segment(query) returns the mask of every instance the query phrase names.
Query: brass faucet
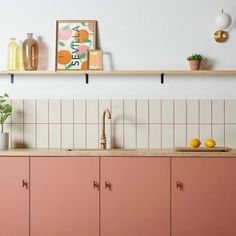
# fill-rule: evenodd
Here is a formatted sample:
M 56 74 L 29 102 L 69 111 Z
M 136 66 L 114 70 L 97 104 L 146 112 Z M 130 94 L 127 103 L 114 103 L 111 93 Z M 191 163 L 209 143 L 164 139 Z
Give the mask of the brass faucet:
M 101 142 L 101 148 L 102 150 L 106 149 L 106 140 L 105 125 L 105 117 L 107 112 L 108 116 L 108 119 L 111 119 L 111 113 L 109 109 L 105 109 L 107 110 L 104 110 L 103 115 L 102 131 Z

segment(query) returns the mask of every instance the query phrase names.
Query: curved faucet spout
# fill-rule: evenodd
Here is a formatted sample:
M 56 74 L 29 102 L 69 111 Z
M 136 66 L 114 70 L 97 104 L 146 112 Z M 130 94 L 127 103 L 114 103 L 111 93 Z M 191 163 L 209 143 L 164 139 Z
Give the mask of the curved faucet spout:
M 105 109 L 103 113 L 103 119 L 102 119 L 103 121 L 102 126 L 102 130 L 101 143 L 101 147 L 102 151 L 104 149 L 106 149 L 106 139 L 105 124 L 105 118 L 107 113 L 108 115 L 108 119 L 111 119 L 111 113 L 109 109 Z

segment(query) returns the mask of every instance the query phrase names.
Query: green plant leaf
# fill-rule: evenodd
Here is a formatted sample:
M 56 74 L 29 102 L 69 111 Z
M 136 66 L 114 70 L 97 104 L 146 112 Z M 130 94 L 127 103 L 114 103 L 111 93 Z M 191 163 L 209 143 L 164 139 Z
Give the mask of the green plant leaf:
M 90 39 L 86 39 L 85 38 L 84 43 L 91 43 L 91 40 Z
M 65 45 L 65 43 L 61 41 L 58 42 L 59 46 L 60 46 L 64 47 Z
M 79 60 L 80 60 L 86 57 L 86 54 L 83 54 L 79 55 Z
M 71 68 L 73 65 L 71 62 L 70 64 L 66 66 L 66 68 L 67 70 Z
M 69 24 L 63 27 L 62 28 L 63 30 L 67 30 L 69 28 Z

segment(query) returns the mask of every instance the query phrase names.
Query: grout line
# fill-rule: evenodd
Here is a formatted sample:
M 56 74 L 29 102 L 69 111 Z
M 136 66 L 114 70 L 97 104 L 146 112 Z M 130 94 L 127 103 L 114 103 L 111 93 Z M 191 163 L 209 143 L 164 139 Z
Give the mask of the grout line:
M 98 141 L 97 146 L 98 144 L 97 148 L 99 148 L 100 138 L 100 127 L 99 120 L 100 116 L 99 118 L 100 110 L 100 101 L 98 98 L 97 102 L 98 112 L 98 122 L 97 129 L 98 133 L 97 131 L 98 136 L 98 140 L 97 138 Z
M 38 124 L 37 123 L 38 119 L 37 114 L 38 101 L 36 98 L 35 103 L 35 139 L 36 149 L 38 146 L 38 141 L 37 137 L 38 131 Z
M 163 103 L 162 105 L 162 100 L 160 100 L 160 122 L 161 120 L 160 130 L 161 140 L 160 138 L 161 142 L 161 149 L 163 149 L 163 139 L 162 141 L 163 137 L 163 132 L 162 134 L 163 130 L 162 115 L 162 107 Z
M 200 139 L 201 134 L 200 125 L 200 101 L 198 98 L 197 102 L 198 100 L 198 138 Z
M 125 110 L 124 106 L 125 108 L 124 98 L 122 102 L 123 102 L 123 148 L 125 148 L 125 121 L 124 123 L 125 119 Z
M 75 117 L 74 119 L 75 111 L 74 113 L 75 106 L 75 102 L 73 98 L 72 103 L 73 101 L 72 107 L 73 105 L 73 112 L 72 110 L 73 116 L 72 114 L 73 124 L 73 132 L 72 130 L 73 134 L 72 138 L 73 142 L 73 148 L 75 148 L 75 121 L 74 123 Z
M 25 126 L 25 122 L 24 124 L 25 118 L 24 112 L 25 114 L 24 110 L 25 112 L 24 102 L 24 98 L 22 101 L 23 105 L 22 103 L 23 108 L 23 112 L 22 116 L 23 122 L 23 134 L 22 147 L 25 148 L 25 128 L 24 130 Z
M 148 98 L 148 149 L 150 149 L 150 101 Z
M 137 150 L 137 99 L 135 99 L 135 147 Z
M 88 139 L 87 141 L 88 136 L 87 131 L 88 133 L 88 129 L 87 125 L 88 127 L 87 120 L 87 100 L 83 100 L 85 101 L 85 147 L 87 150 L 88 146 Z
M 226 145 L 226 122 L 225 124 L 226 116 L 226 101 L 224 98 L 224 148 Z
M 212 126 L 213 120 L 213 103 L 212 98 L 210 102 L 211 108 L 210 110 L 211 114 L 211 140 L 213 137 L 213 124 Z
M 185 125 L 186 127 L 186 148 L 188 145 L 188 104 L 187 100 L 185 100 L 186 106 L 186 121 Z
M 48 149 L 50 146 L 50 137 L 49 124 L 49 111 L 50 113 L 49 104 L 49 98 L 48 101 Z
M 176 126 L 175 121 L 175 100 L 173 100 L 173 147 L 175 147 L 175 134 L 176 136 L 175 131 L 175 124 Z

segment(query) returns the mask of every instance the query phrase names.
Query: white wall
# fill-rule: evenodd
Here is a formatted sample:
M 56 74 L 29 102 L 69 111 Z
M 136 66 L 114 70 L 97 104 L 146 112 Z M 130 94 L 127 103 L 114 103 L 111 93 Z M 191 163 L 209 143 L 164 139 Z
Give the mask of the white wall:
M 34 32 L 36 37 L 41 37 L 45 50 L 41 55 L 44 62 L 43 69 L 54 69 L 55 43 L 55 20 L 60 19 L 93 19 L 98 20 L 99 34 L 99 43 L 101 47 L 107 54 L 105 58 L 105 67 L 107 68 L 113 65 L 113 69 L 181 69 L 188 68 L 185 57 L 194 52 L 203 53 L 208 59 L 208 66 L 218 69 L 236 69 L 236 32 L 234 23 L 230 31 L 230 40 L 224 44 L 216 44 L 213 39 L 213 34 L 216 29 L 214 22 L 215 17 L 223 7 L 235 19 L 236 4 L 235 0 L 146 0 L 70 0 L 66 1 L 58 0 L 27 0 L 21 1 L 15 0 L 1 2 L 0 15 L 0 69 L 6 69 L 7 54 L 7 45 L 10 37 L 16 37 L 18 41 L 24 41 L 27 32 Z M 0 76 L 0 92 L 6 91 L 14 98 L 236 98 L 235 88 L 236 84 L 236 76 L 195 77 L 187 76 L 170 76 L 166 78 L 166 83 L 162 86 L 158 76 L 148 77 L 95 77 L 90 79 L 90 84 L 86 86 L 83 77 L 15 77 L 15 84 L 10 84 L 9 76 Z M 111 60 L 108 60 L 108 53 Z

